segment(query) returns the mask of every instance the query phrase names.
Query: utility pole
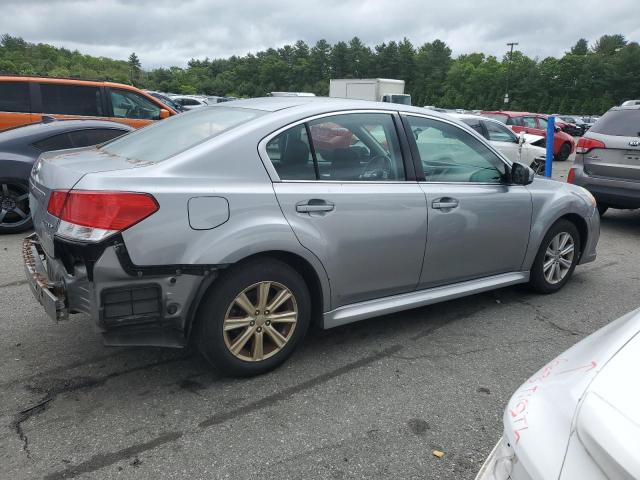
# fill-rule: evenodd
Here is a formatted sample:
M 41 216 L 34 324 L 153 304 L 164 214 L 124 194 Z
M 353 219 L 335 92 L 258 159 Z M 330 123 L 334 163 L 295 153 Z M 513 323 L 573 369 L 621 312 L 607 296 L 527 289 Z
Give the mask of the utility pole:
M 513 50 L 514 46 L 516 46 L 520 44 L 516 42 L 512 42 L 510 43 L 505 44 L 510 47 L 509 57 L 508 62 L 508 68 L 506 84 L 506 92 L 504 98 L 504 104 L 508 104 L 510 100 L 509 97 L 509 90 L 510 74 L 512 59 Z

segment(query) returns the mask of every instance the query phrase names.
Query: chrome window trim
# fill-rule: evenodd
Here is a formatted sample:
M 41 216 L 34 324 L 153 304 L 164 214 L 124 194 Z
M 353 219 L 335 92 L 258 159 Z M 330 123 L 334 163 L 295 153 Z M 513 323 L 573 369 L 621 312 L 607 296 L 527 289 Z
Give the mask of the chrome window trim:
M 266 148 L 267 144 L 275 137 L 287 130 L 296 126 L 321 118 L 340 115 L 355 114 L 365 114 L 369 113 L 380 114 L 386 114 L 392 117 L 399 113 L 403 113 L 397 110 L 383 109 L 368 109 L 356 110 L 352 109 L 350 110 L 344 110 L 328 112 L 313 115 L 287 124 L 264 137 L 258 144 L 258 154 L 272 182 L 277 183 L 316 183 L 339 184 L 408 184 L 413 184 L 418 183 L 414 180 L 390 181 L 370 181 L 366 180 L 362 181 L 320 180 L 281 180 L 268 155 Z M 404 158 L 401 151 L 401 158 L 404 168 Z M 397 141 L 400 142 L 400 137 Z
M 500 152 L 489 143 L 490 142 L 480 134 L 467 125 L 462 122 L 463 128 L 456 121 L 452 121 L 446 118 L 412 112 L 400 112 L 401 115 L 419 117 L 442 122 L 458 128 L 460 130 L 476 138 L 493 153 L 497 156 L 498 160 L 502 161 L 502 162 L 509 171 L 513 164 Z M 480 182 L 451 182 L 431 181 L 425 180 L 419 180 L 419 184 L 464 185 L 494 185 L 514 186 L 509 183 L 504 183 L 500 182 L 496 183 Z M 416 160 L 421 162 L 421 158 Z

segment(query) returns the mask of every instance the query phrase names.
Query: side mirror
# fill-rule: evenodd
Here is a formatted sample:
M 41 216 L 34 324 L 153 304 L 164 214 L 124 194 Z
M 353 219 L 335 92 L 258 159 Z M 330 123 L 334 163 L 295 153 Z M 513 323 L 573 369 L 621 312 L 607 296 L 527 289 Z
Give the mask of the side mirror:
M 165 119 L 169 117 L 170 116 L 170 112 L 166 109 L 162 108 L 161 110 L 160 108 L 160 119 Z
M 532 183 L 534 179 L 535 175 L 534 171 L 530 167 L 518 162 L 514 162 L 511 168 L 511 183 L 517 185 L 528 185 Z
M 524 132 L 520 132 L 518 136 L 518 143 L 521 147 L 525 142 L 526 141 Z
M 555 132 L 557 133 L 561 132 L 561 128 L 557 126 L 555 126 Z

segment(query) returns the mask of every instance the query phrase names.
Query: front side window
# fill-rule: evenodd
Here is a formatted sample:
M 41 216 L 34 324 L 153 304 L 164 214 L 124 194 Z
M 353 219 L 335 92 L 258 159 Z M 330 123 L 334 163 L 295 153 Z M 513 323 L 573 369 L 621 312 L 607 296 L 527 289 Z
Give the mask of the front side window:
M 477 183 L 501 183 L 506 173 L 505 164 L 488 148 L 477 139 L 462 129 L 450 124 L 438 120 L 409 116 L 407 118 L 414 137 L 424 172 L 426 180 L 430 182 Z
M 111 89 L 110 94 L 114 117 L 119 118 L 144 119 L 151 120 L 160 120 L 160 107 L 142 96 L 130 91 L 115 89 Z
M 463 118 L 461 121 L 469 126 L 478 133 L 483 136 L 486 137 L 486 135 L 479 120 L 474 118 Z
M 483 123 L 487 131 L 488 139 L 491 141 L 504 142 L 517 143 L 517 138 L 510 129 L 500 124 L 488 121 Z
M 544 129 L 546 130 L 547 128 L 548 123 L 546 119 L 540 117 L 538 118 L 539 128 Z
M 527 128 L 538 128 L 537 126 L 535 117 L 524 117 L 523 120 L 523 126 Z
M 272 139 L 267 145 L 267 153 L 281 180 L 368 181 L 376 182 L 405 180 L 405 176 L 402 156 L 393 118 L 388 114 L 356 113 L 323 117 L 305 124 L 295 126 Z
M 30 100 L 29 86 L 27 82 L 0 82 L 0 111 L 5 112 L 9 112 L 30 113 L 31 109 Z
M 119 155 L 132 160 L 157 163 L 163 161 L 199 144 L 264 114 L 263 111 L 243 108 L 223 107 L 200 109 L 188 114 L 175 116 L 139 130 L 108 143 L 100 148 L 108 153 Z
M 102 99 L 99 87 L 80 85 L 57 84 L 51 83 L 41 83 L 40 88 L 42 100 L 42 113 L 49 114 L 57 114 L 87 116 L 104 116 L 102 105 Z

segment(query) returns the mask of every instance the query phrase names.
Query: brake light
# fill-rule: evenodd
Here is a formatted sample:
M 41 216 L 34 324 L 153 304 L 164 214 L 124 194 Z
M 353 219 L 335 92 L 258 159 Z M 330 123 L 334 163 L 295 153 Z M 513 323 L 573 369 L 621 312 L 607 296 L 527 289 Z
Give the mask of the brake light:
M 567 179 L 567 183 L 574 183 L 575 173 L 575 168 L 571 168 L 568 173 Z
M 589 138 L 581 137 L 578 142 L 576 152 L 582 154 L 584 154 L 595 148 L 606 148 L 605 144 L 601 141 Z
M 144 193 L 123 192 L 71 190 L 73 191 L 55 191 L 51 194 L 47 211 L 61 220 L 57 233 L 62 236 L 78 240 L 99 241 L 114 233 L 127 229 L 156 212 L 159 208 L 158 204 L 152 195 Z

